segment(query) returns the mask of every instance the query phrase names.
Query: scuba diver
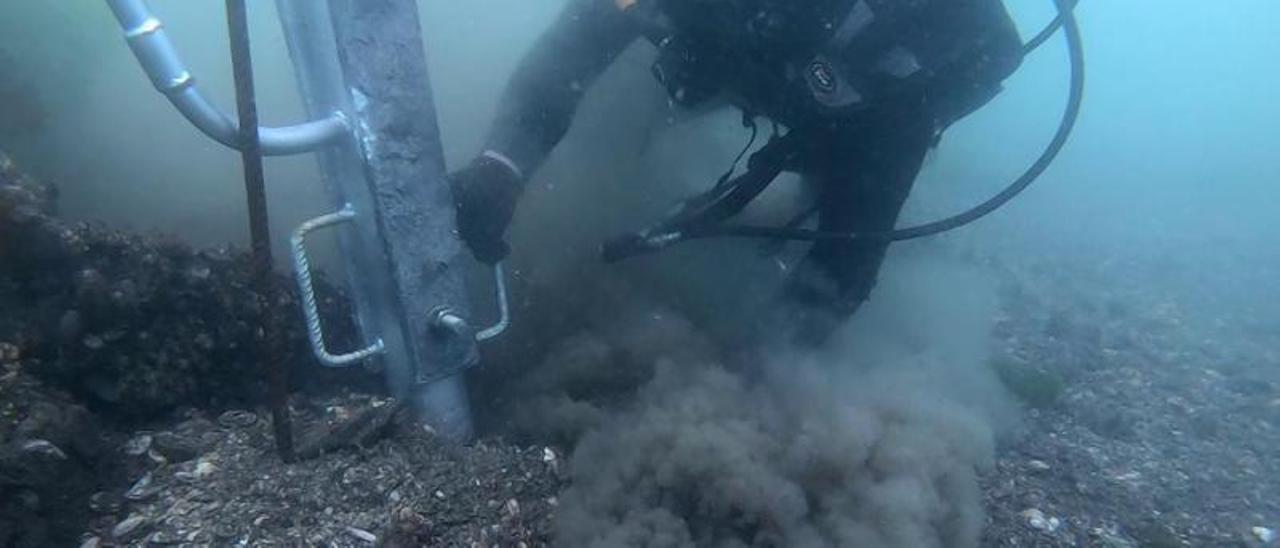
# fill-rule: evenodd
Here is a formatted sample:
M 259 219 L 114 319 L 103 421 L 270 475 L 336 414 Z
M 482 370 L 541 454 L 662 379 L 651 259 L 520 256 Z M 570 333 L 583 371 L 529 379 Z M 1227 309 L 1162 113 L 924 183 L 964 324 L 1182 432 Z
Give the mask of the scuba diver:
M 692 108 L 720 98 L 741 109 L 754 137 L 757 119 L 768 119 L 773 129 L 772 139 L 749 159 L 746 173 L 731 181 L 726 174 L 713 190 L 684 204 L 684 217 L 665 231 L 640 233 L 605 249 L 607 258 L 616 259 L 661 247 L 664 238 L 680 237 L 734 215 L 782 171 L 797 172 L 815 187 L 818 231 L 829 233 L 881 233 L 892 230 L 926 155 L 947 127 L 990 101 L 1023 60 L 1024 46 L 1002 0 L 572 0 L 525 57 L 510 82 L 482 154 L 450 176 L 461 237 L 481 263 L 496 263 L 509 253 L 503 238 L 525 183 L 569 130 L 578 103 L 592 81 L 633 41 L 645 37 L 658 48 L 653 73 L 676 104 Z M 801 344 L 820 344 L 870 296 L 890 238 L 816 238 L 807 255 L 789 276 L 767 325 L 773 336 Z

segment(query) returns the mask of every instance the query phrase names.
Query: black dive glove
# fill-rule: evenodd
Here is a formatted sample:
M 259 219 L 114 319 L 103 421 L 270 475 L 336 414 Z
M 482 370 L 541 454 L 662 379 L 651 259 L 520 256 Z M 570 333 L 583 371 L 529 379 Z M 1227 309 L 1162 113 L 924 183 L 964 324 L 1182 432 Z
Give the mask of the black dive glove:
M 504 240 L 505 233 L 512 219 L 518 199 L 523 189 L 523 182 L 510 167 L 492 158 L 481 156 L 448 177 L 457 213 L 457 226 L 460 235 L 478 261 L 488 264 L 493 264 L 504 259 L 509 254 L 509 247 Z

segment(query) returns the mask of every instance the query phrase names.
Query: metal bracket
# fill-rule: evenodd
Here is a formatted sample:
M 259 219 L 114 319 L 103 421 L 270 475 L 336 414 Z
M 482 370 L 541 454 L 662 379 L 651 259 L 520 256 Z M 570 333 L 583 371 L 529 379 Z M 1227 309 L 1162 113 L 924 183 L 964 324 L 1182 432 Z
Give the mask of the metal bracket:
M 428 316 L 432 332 L 434 336 L 464 341 L 472 341 L 472 344 L 456 345 L 443 345 L 443 347 L 453 346 L 458 353 L 453 358 L 444 361 L 460 364 L 456 368 L 440 371 L 418 371 L 417 383 L 429 384 L 455 375 L 478 364 L 479 356 L 476 343 L 480 343 L 497 337 L 507 329 L 510 323 L 508 299 L 504 269 L 502 263 L 498 263 L 493 266 L 493 273 L 497 291 L 499 311 L 499 318 L 495 324 L 476 331 L 463 316 L 445 304 L 431 310 Z
M 510 326 L 509 304 L 503 262 L 493 264 L 493 273 L 498 301 L 499 313 L 499 319 L 491 326 L 478 330 L 472 336 L 476 342 L 484 342 L 495 338 L 503 333 Z M 467 321 L 448 307 L 439 307 L 431 312 L 430 316 L 433 327 L 445 331 L 464 336 L 470 333 L 471 327 Z
M 308 259 L 305 246 L 305 238 L 308 233 L 317 229 L 352 221 L 356 216 L 354 209 L 348 204 L 338 211 L 309 220 L 301 224 L 291 235 L 291 249 L 294 267 L 310 342 L 313 351 L 318 360 L 327 367 L 345 367 L 375 355 L 381 354 L 385 348 L 382 340 L 378 339 L 369 347 L 345 354 L 335 355 L 328 351 L 325 341 Z

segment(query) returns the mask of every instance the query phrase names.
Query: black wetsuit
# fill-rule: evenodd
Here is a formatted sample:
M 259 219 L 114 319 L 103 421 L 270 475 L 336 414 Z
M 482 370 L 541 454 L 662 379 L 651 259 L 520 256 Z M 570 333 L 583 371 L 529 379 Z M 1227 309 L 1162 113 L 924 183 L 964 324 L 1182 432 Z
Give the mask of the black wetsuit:
M 653 0 L 678 39 L 695 45 L 700 69 L 694 79 L 711 85 L 749 113 L 774 119 L 802 137 L 803 151 L 788 168 L 818 183 L 820 229 L 830 231 L 883 231 L 892 229 L 927 153 L 945 127 L 987 102 L 1021 61 L 1021 42 L 1001 0 Z M 573 0 L 518 67 L 487 145 L 529 173 L 537 168 L 569 129 L 578 101 L 595 78 L 646 29 L 611 0 Z M 868 297 L 886 249 L 885 242 L 825 242 L 815 244 L 786 291 L 807 310 L 803 329 L 820 338 Z

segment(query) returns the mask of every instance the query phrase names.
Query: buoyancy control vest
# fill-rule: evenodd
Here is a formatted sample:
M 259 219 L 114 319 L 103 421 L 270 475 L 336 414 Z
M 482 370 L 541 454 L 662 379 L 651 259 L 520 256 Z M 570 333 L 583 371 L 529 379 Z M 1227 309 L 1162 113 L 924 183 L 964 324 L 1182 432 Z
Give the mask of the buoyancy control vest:
M 908 103 L 911 109 L 929 117 L 942 128 L 982 106 L 999 92 L 1002 81 L 1019 67 L 1022 55 L 1022 42 L 1001 0 L 652 0 L 651 11 L 661 17 L 668 34 L 656 41 L 660 51 L 653 70 L 676 102 L 691 106 L 721 93 L 749 112 L 767 115 L 782 123 L 795 127 L 852 119 L 879 106 Z

